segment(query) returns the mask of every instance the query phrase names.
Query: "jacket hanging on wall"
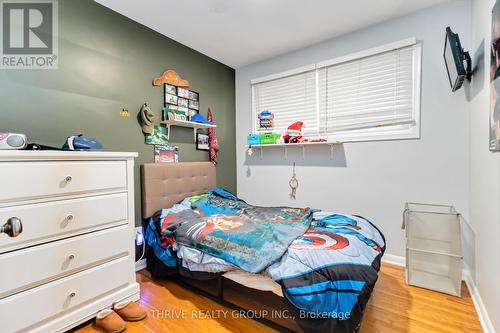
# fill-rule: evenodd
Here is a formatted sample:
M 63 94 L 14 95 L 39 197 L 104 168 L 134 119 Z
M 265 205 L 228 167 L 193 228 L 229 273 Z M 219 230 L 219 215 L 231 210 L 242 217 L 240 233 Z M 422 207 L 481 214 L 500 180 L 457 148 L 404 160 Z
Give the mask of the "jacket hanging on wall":
M 209 148 L 210 161 L 215 165 L 217 165 L 218 161 L 217 160 L 217 154 L 219 150 L 218 141 L 215 128 L 209 128 L 208 132 L 209 138 L 209 144 L 210 150 Z M 214 124 L 212 113 L 210 108 L 208 108 L 207 116 L 207 120 L 213 124 Z

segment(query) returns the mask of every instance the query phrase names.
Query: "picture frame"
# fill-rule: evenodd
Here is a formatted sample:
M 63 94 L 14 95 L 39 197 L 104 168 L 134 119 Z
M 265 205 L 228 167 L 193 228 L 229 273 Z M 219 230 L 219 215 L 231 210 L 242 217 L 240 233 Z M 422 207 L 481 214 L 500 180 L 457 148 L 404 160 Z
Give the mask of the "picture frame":
M 177 146 L 165 145 L 154 145 L 154 159 L 155 163 L 177 163 L 179 158 L 179 149 Z
M 198 101 L 190 100 L 189 101 L 188 106 L 190 109 L 199 110 L 199 103 Z
M 165 94 L 176 95 L 178 94 L 177 89 L 177 87 L 169 84 L 164 84 L 164 88 Z
M 188 108 L 183 107 L 179 106 L 177 109 L 176 114 L 176 120 L 185 120 L 183 121 L 189 120 L 189 117 Z
M 174 120 L 188 121 L 187 120 L 187 115 L 183 113 L 180 113 L 178 110 L 174 115 Z
M 171 115 L 179 108 L 176 105 L 166 104 L 162 111 L 162 120 L 172 120 L 175 118 Z
M 208 134 L 202 133 L 197 133 L 196 138 L 196 149 L 198 150 L 209 151 L 210 149 L 209 142 L 209 138 Z
M 174 95 L 171 95 L 167 93 L 165 93 L 165 104 L 172 104 L 177 105 L 178 103 L 178 96 Z
M 154 130 L 152 134 L 146 134 L 145 137 L 145 144 L 152 145 L 166 145 L 168 144 L 167 133 L 167 128 L 164 126 L 158 125 L 154 125 Z
M 177 96 L 180 97 L 184 98 L 189 99 L 190 93 L 191 92 L 187 89 L 180 87 L 178 87 L 177 90 Z
M 195 101 L 199 101 L 199 93 L 191 90 L 189 90 L 189 94 L 188 99 Z
M 179 87 L 166 83 L 163 84 L 164 90 L 164 107 L 162 111 L 162 120 L 185 120 L 190 121 L 194 115 L 199 113 L 200 106 L 199 101 L 200 96 L 198 92 L 181 87 Z
M 167 119 L 164 120 L 176 120 L 176 113 L 174 112 L 168 112 L 167 115 Z
M 189 106 L 189 102 L 191 102 L 187 99 L 180 97 L 178 97 L 177 100 L 177 104 L 179 107 L 183 107 L 188 108 Z
M 189 113 L 188 111 L 190 110 L 186 107 L 181 107 L 180 105 L 177 109 L 178 111 L 183 113 L 187 116 Z

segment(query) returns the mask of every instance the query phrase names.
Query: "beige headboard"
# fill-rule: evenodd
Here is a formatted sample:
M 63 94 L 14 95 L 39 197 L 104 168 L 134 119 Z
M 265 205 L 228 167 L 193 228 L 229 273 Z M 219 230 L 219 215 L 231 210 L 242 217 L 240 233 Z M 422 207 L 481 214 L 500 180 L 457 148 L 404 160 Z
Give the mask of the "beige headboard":
M 216 170 L 214 165 L 210 162 L 190 162 L 188 163 L 158 163 L 144 164 L 141 166 L 142 194 L 142 214 L 144 218 L 150 217 L 158 210 L 169 207 L 183 200 L 185 197 L 202 193 L 216 186 Z

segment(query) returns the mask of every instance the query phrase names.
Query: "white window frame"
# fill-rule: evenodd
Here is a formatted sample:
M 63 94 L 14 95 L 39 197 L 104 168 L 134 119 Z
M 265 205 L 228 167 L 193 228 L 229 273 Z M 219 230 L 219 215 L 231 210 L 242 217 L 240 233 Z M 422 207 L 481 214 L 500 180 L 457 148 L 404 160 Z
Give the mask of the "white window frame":
M 356 130 L 341 132 L 334 135 L 327 136 L 328 140 L 332 142 L 338 141 L 345 142 L 368 141 L 396 140 L 413 139 L 420 139 L 421 97 L 421 63 L 422 53 L 421 44 L 417 42 L 416 38 L 412 37 L 407 39 L 364 50 L 359 52 L 301 67 L 250 80 L 250 83 L 252 92 L 251 96 L 252 102 L 252 133 L 258 133 L 262 132 L 257 129 L 257 112 L 255 102 L 255 84 L 261 83 L 315 70 L 316 74 L 316 109 L 318 120 L 320 116 L 319 103 L 319 70 L 322 68 L 368 57 L 378 54 L 406 47 L 413 46 L 413 101 L 414 123 L 410 127 L 403 125 L 391 125 L 392 130 L 378 131 L 373 127 L 373 131 L 367 130 Z M 322 136 L 319 132 L 316 136 Z

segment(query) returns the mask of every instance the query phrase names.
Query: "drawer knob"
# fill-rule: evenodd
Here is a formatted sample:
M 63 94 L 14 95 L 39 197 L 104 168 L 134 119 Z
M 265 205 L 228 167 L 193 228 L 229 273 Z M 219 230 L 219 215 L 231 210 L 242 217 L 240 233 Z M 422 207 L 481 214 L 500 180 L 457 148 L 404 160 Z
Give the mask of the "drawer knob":
M 11 237 L 16 237 L 20 234 L 21 234 L 23 229 L 21 219 L 20 219 L 16 217 L 10 217 L 3 226 L 0 226 L 0 233 L 4 233 Z
M 68 214 L 66 218 L 67 221 L 72 221 L 74 219 L 74 215 L 70 214 Z
M 75 259 L 75 255 L 74 254 L 70 254 L 68 257 L 69 260 L 71 260 Z
M 76 292 L 71 292 L 69 295 L 70 298 L 74 298 L 76 296 Z
M 73 177 L 69 175 L 65 177 L 65 181 L 67 182 L 71 182 L 73 178 L 71 178 Z

